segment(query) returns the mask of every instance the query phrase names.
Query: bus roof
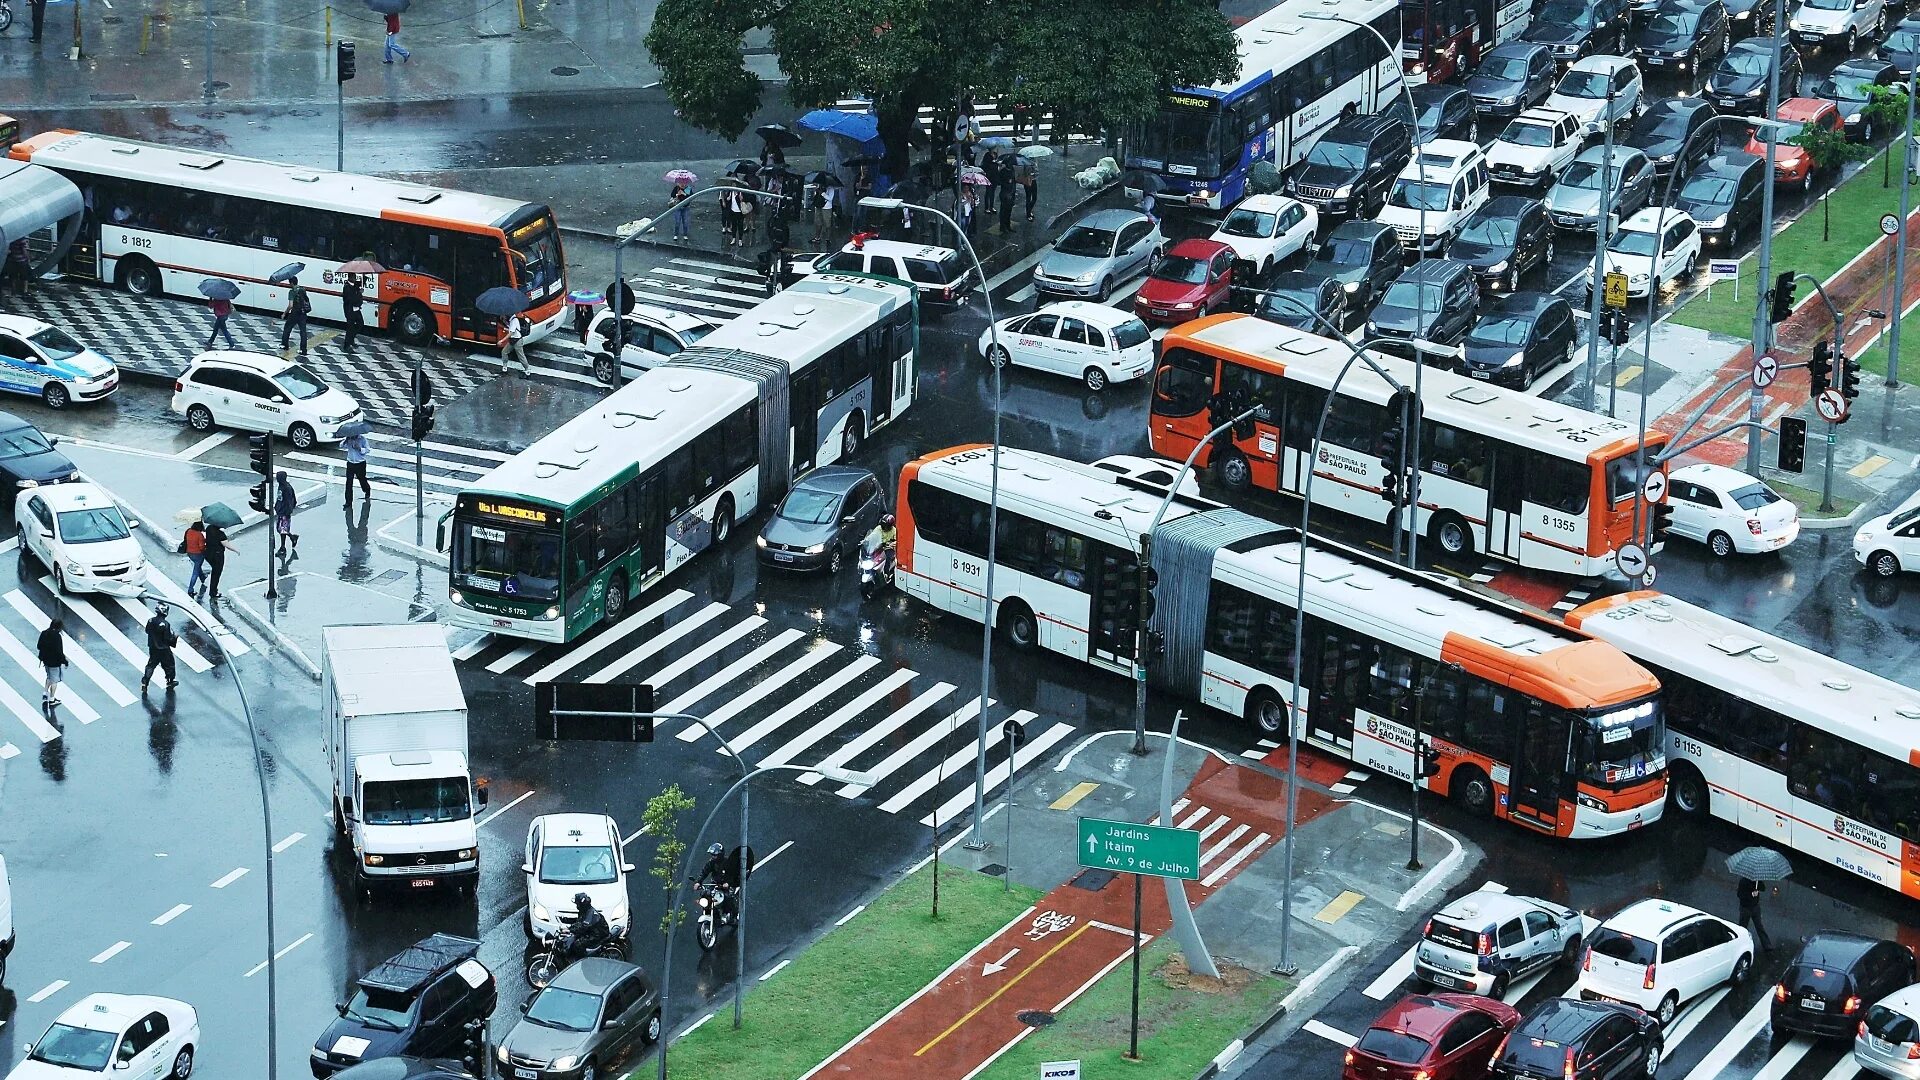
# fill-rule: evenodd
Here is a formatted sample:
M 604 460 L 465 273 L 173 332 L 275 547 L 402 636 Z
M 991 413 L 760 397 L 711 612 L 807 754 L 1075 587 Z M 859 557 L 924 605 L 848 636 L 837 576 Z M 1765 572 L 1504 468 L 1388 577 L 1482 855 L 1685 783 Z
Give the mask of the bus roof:
M 1514 444 L 1561 458 L 1585 461 L 1606 461 L 1634 452 L 1638 444 L 1638 428 L 1633 424 L 1428 366 L 1422 374 L 1422 395 L 1426 419 L 1477 432 L 1497 431 Z M 1352 353 L 1341 342 L 1247 315 L 1227 314 L 1196 320 L 1171 329 L 1162 344 L 1162 352 L 1193 342 L 1254 357 L 1298 380 L 1324 388 L 1330 386 Z M 1342 384 L 1342 392 L 1378 404 L 1385 404 L 1393 390 L 1373 371 L 1358 364 Z M 1415 382 L 1415 362 L 1370 350 L 1369 356 L 1395 379 L 1410 387 Z M 1666 436 L 1649 428 L 1646 441 L 1650 451 L 1665 444 Z
M 1180 87 L 1173 92 L 1224 98 L 1269 81 L 1276 70 L 1288 70 L 1298 60 L 1315 55 L 1357 29 L 1348 24 L 1317 16 L 1323 11 L 1367 24 L 1384 12 L 1397 10 L 1397 0 L 1286 0 L 1234 29 L 1240 63 L 1237 77 L 1205 87 Z
M 45 132 L 13 146 L 10 156 L 56 169 L 144 181 L 158 181 L 222 195 L 263 198 L 275 202 L 375 217 L 398 212 L 465 223 L 502 226 L 527 206 L 526 202 L 389 179 L 279 163 L 223 153 L 200 151 L 67 130 Z
M 692 353 L 742 352 L 786 361 L 790 372 L 799 373 L 837 342 L 915 302 L 915 287 L 896 280 L 867 274 L 831 273 L 806 276 L 701 338 Z
M 1783 715 L 1852 740 L 1902 761 L 1920 762 L 1920 692 L 1701 607 L 1655 592 L 1639 591 L 1591 602 L 1567 614 L 1567 622 L 1652 663 L 1741 697 Z

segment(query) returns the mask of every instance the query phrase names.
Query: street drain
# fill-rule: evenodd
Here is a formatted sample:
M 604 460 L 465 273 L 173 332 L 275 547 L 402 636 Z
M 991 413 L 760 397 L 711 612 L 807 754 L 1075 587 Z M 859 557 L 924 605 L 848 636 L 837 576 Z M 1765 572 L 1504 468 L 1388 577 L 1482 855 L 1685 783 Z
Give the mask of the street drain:
M 993 863 L 980 867 L 978 871 L 981 875 L 991 877 L 1003 876 L 1007 872 L 1007 868 L 1004 864 Z
M 401 581 L 407 576 L 405 571 L 398 569 L 390 569 L 380 573 L 370 580 L 373 585 L 383 585 Z
M 551 68 L 551 73 L 557 76 L 567 77 L 574 76 L 579 74 L 579 69 L 571 66 L 562 65 Z
M 1101 890 L 1114 879 L 1116 875 L 1113 871 L 1098 869 L 1085 869 L 1068 882 L 1073 886 L 1091 892 L 1097 892 Z
M 1056 1019 L 1055 1015 L 1051 1012 L 1043 1010 L 1026 1010 L 1018 1013 L 1017 1018 L 1020 1022 L 1034 1028 L 1041 1028 L 1055 1023 Z

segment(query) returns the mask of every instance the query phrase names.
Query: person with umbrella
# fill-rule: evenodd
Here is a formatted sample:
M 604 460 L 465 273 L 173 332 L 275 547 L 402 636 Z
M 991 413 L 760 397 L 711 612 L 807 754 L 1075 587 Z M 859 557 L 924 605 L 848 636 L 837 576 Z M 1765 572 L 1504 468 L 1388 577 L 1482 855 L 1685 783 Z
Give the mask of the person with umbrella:
M 240 522 L 238 515 L 224 503 L 214 503 L 203 507 L 201 520 L 204 524 L 204 556 L 207 569 L 206 588 L 207 600 L 211 603 L 219 600 L 219 586 L 224 569 L 227 553 L 232 547 L 225 529 Z
M 505 316 L 505 336 L 502 349 L 501 366 L 501 375 L 509 374 L 517 357 L 522 375 L 530 375 L 530 368 L 524 348 L 524 338 L 530 330 L 528 322 L 523 314 L 516 313 Z
M 1016 180 L 1024 191 L 1026 221 L 1031 222 L 1035 220 L 1035 205 L 1038 195 L 1036 155 L 1029 155 L 1023 151 L 1016 155 Z
M 375 6 L 375 10 L 384 11 L 386 33 L 383 63 L 392 64 L 396 54 L 400 57 L 403 63 L 410 61 L 410 50 L 401 45 L 399 41 L 401 11 L 406 7 L 406 3 L 384 2 Z
M 1728 871 L 1739 876 L 1736 892 L 1740 924 L 1752 932 L 1762 951 L 1771 952 L 1771 941 L 1762 917 L 1761 903 L 1766 891 L 1765 882 L 1783 879 L 1791 873 L 1791 865 L 1784 855 L 1770 848 L 1753 846 L 1741 850 L 1729 857 L 1726 864 Z
M 345 325 L 342 347 L 349 356 L 353 356 L 355 339 L 364 331 L 364 318 L 362 308 L 364 301 L 364 293 L 357 274 L 347 274 L 344 278 L 341 295 Z
M 370 450 L 364 422 L 356 422 L 345 427 L 354 429 L 342 440 L 341 447 L 346 460 L 345 508 L 350 511 L 353 503 L 353 486 L 357 478 L 363 497 L 370 503 L 371 494 L 367 471 L 367 466 Z
M 238 295 L 238 287 L 233 283 L 224 279 L 208 278 L 201 283 L 200 291 L 209 298 L 209 307 L 214 319 L 206 347 L 207 351 L 213 349 L 217 338 L 224 335 L 229 349 L 238 349 L 227 325 L 232 312 L 232 299 Z
M 675 240 L 690 240 L 690 208 L 689 201 L 693 185 L 697 178 L 690 170 L 676 169 L 667 173 L 665 178 L 670 184 L 669 202 L 671 209 L 673 233 L 671 238 Z
M 304 358 L 308 350 L 308 316 L 311 310 L 311 301 L 297 277 L 290 277 L 285 311 L 283 313 L 283 332 L 281 348 L 283 352 L 289 348 L 291 335 L 297 326 L 300 341 L 299 355 Z
M 181 543 L 181 551 L 189 558 L 191 569 L 186 588 L 189 595 L 195 595 L 205 571 L 206 553 L 206 523 L 202 520 L 197 518 L 186 530 Z

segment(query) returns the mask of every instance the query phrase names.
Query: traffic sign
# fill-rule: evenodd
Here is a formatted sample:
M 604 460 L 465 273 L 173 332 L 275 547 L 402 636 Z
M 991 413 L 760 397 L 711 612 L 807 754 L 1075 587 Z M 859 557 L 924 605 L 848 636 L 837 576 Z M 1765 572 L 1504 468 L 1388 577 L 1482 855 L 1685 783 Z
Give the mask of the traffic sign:
M 1641 577 L 1643 586 L 1652 586 L 1656 578 L 1656 568 L 1653 564 L 1649 563 L 1642 572 Z
M 1751 371 L 1751 380 L 1756 388 L 1763 389 L 1772 384 L 1776 379 L 1779 367 L 1777 359 L 1769 354 L 1760 354 L 1754 359 Z
M 1025 744 L 1027 736 L 1025 727 L 1017 719 L 1009 718 L 1003 723 L 1002 732 L 1010 751 L 1018 750 Z
M 1830 388 L 1820 393 L 1815 402 L 1817 411 L 1822 418 L 1831 423 L 1839 423 L 1844 421 L 1848 413 L 1848 403 L 1838 388 Z
M 1649 562 L 1646 551 L 1637 543 L 1626 543 L 1620 548 L 1616 556 L 1616 565 L 1623 575 L 1630 577 L 1639 577 L 1646 571 Z
M 1710 260 L 1708 274 L 1710 280 L 1736 280 L 1739 275 L 1739 260 Z
M 1626 309 L 1628 300 L 1628 279 L 1626 274 L 1615 271 L 1605 273 L 1603 280 L 1603 302 L 1606 307 L 1617 309 Z
M 1892 213 L 1885 213 L 1880 220 L 1880 225 L 1882 233 L 1889 236 L 1896 235 L 1899 230 L 1899 217 Z
M 1193 830 L 1081 817 L 1078 830 L 1078 855 L 1080 866 L 1121 872 L 1193 880 L 1199 877 L 1200 855 L 1200 835 Z
M 1667 475 L 1663 472 L 1658 470 L 1649 473 L 1643 482 L 1641 491 L 1643 500 L 1650 504 L 1659 504 L 1664 501 L 1668 493 L 1668 486 Z

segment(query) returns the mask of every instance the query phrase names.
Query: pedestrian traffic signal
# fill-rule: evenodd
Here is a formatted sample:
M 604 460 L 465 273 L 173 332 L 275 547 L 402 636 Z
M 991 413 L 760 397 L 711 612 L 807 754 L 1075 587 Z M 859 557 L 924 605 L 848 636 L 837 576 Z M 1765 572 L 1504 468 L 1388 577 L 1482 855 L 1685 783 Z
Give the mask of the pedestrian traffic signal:
M 435 420 L 436 406 L 430 402 L 415 407 L 412 414 L 411 423 L 411 431 L 412 439 L 417 442 L 423 441 L 433 431 Z
M 352 41 L 342 40 L 337 45 L 336 64 L 337 82 L 342 83 L 352 80 L 356 73 L 356 64 L 355 45 Z
M 1150 622 L 1157 608 L 1157 601 L 1154 591 L 1160 581 L 1157 571 L 1150 566 L 1144 569 L 1139 598 L 1140 606 L 1139 623 L 1143 625 Z
M 1602 336 L 1610 345 L 1621 346 L 1628 344 L 1630 337 L 1630 323 L 1627 314 L 1624 310 L 1608 308 L 1602 311 Z
M 1849 401 L 1859 397 L 1859 378 L 1861 366 L 1857 359 L 1842 355 L 1839 385 L 1843 397 Z
M 1831 384 L 1833 346 L 1829 340 L 1822 338 L 1814 342 L 1808 364 L 1810 383 L 1810 397 L 1818 398 Z
M 264 477 L 270 477 L 272 473 L 272 454 L 271 435 L 265 433 L 248 435 L 250 469 Z
M 1437 775 L 1440 771 L 1438 750 L 1431 743 L 1423 742 L 1420 747 L 1416 769 L 1416 779 L 1423 779 Z
M 249 488 L 249 505 L 254 511 L 264 514 L 268 512 L 270 504 L 269 481 L 263 480 Z
M 410 399 L 416 403 L 426 403 L 432 401 L 433 391 L 431 380 L 423 370 L 415 369 L 410 377 Z
M 1381 494 L 1388 502 L 1396 504 L 1399 497 L 1404 439 L 1402 430 L 1393 416 L 1389 415 L 1389 425 L 1382 433 L 1379 445 L 1380 450 L 1379 463 L 1383 471 Z
M 1797 282 L 1793 271 L 1786 271 L 1779 274 L 1770 295 L 1771 302 L 1769 322 L 1776 324 L 1786 320 L 1792 312 Z
M 1670 531 L 1673 514 L 1672 504 L 1669 500 L 1652 504 L 1649 526 L 1649 551 L 1665 542 Z
M 1779 440 L 1778 467 L 1780 471 L 1798 473 L 1804 469 L 1807 420 L 1796 417 L 1782 417 Z

